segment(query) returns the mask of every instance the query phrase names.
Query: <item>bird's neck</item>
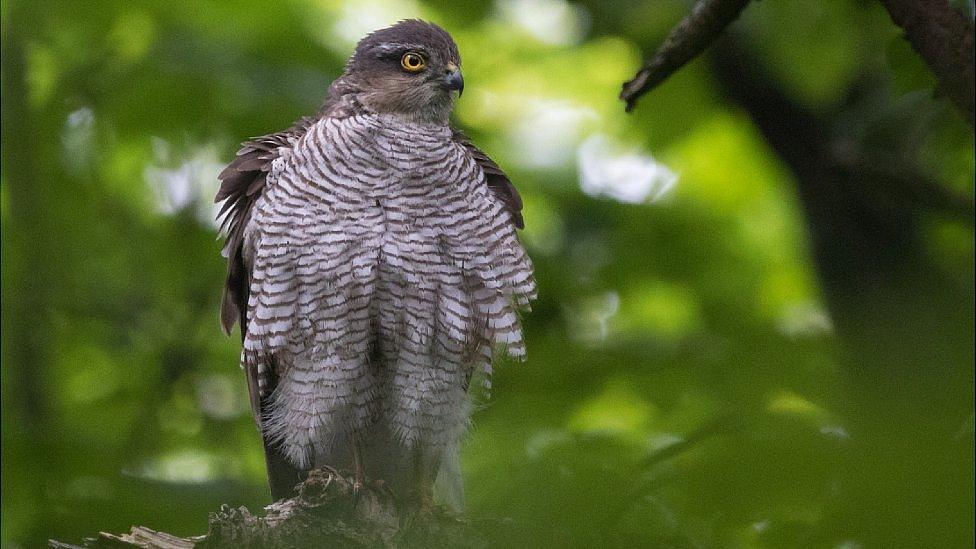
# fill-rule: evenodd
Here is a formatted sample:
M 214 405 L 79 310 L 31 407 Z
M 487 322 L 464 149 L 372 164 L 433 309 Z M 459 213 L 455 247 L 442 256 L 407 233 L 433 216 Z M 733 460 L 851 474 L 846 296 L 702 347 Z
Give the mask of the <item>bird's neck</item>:
M 377 114 L 392 116 L 405 122 L 436 126 L 449 126 L 451 113 L 453 109 L 453 99 L 449 96 L 416 104 L 408 100 L 401 101 L 387 93 L 374 91 L 346 75 L 334 81 L 330 87 L 328 99 L 319 112 L 334 115 Z

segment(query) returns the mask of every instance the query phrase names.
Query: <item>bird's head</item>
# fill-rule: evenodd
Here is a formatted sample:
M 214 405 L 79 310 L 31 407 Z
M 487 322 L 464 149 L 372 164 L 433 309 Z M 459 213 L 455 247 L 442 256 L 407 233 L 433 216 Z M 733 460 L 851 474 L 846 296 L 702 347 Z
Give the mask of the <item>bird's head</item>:
M 364 37 L 347 63 L 344 77 L 354 80 L 359 90 L 359 98 L 365 105 L 379 113 L 397 114 L 416 121 L 436 123 L 447 123 L 454 101 L 453 92 L 463 92 L 463 80 L 460 69 L 461 62 L 457 46 L 449 34 L 439 26 L 418 20 L 403 20 L 390 27 L 378 30 Z

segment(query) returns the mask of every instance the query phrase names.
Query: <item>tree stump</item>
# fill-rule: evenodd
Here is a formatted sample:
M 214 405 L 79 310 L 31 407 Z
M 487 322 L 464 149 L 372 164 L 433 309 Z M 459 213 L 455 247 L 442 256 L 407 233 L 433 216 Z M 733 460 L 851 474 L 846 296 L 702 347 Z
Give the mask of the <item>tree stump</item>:
M 87 538 L 79 545 L 51 540 L 48 546 L 60 549 L 137 547 L 159 549 L 220 548 L 281 548 L 323 546 L 350 548 L 384 548 L 441 547 L 482 548 L 488 545 L 486 539 L 464 517 L 443 508 L 417 509 L 403 505 L 378 483 L 369 483 L 362 489 L 354 490 L 353 481 L 330 468 L 311 470 L 307 479 L 298 486 L 298 496 L 276 502 L 264 508 L 264 515 L 255 515 L 245 507 L 234 508 L 226 504 L 210 515 L 207 535 L 182 538 L 140 526 L 134 526 L 128 534 L 100 533 L 97 537 Z

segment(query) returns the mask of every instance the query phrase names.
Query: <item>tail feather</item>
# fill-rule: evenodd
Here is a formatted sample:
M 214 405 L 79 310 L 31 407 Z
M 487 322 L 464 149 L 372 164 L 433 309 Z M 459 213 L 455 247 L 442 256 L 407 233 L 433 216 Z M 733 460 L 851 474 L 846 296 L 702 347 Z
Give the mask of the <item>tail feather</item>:
M 258 428 L 262 434 L 269 485 L 273 501 L 290 498 L 296 495 L 295 487 L 305 479 L 307 472 L 301 470 L 292 465 L 279 443 L 271 439 L 263 426 L 263 417 L 269 405 L 270 397 L 261 395 L 256 367 L 249 367 L 245 369 L 254 417 Z M 272 377 L 270 382 L 275 383 L 276 379 Z
M 278 444 L 265 438 L 264 442 L 266 463 L 270 489 L 273 501 L 290 498 L 296 495 L 296 486 L 304 480 L 307 473 L 294 467 L 280 448 Z
M 435 501 L 444 505 L 455 512 L 460 513 L 464 511 L 464 490 L 460 459 L 460 450 L 458 442 L 453 442 L 445 451 L 436 478 L 433 488 Z

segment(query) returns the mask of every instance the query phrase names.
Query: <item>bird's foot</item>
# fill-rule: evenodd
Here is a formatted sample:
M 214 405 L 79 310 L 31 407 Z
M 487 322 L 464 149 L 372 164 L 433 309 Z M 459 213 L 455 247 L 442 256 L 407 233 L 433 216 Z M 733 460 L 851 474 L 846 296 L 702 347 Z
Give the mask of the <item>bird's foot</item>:
M 363 473 L 361 469 L 353 470 L 351 481 L 352 492 L 357 495 L 365 491 L 368 487 L 368 482 Z
M 363 488 L 365 484 L 365 471 L 362 454 L 361 441 L 357 435 L 353 434 L 350 437 L 352 452 L 354 472 L 353 492 L 358 494 Z
M 418 510 L 421 515 L 429 516 L 435 514 L 438 508 L 437 504 L 434 501 L 432 490 L 427 487 L 422 487 L 418 492 L 417 505 L 418 503 Z
M 381 479 L 375 479 L 370 482 L 370 488 L 374 491 L 378 493 L 391 499 L 392 499 L 396 496 L 393 491 L 386 482 L 385 480 Z
M 353 475 L 353 479 L 352 488 L 354 493 L 358 493 L 362 491 L 367 488 L 370 483 L 366 478 L 364 472 L 361 468 L 357 468 Z

